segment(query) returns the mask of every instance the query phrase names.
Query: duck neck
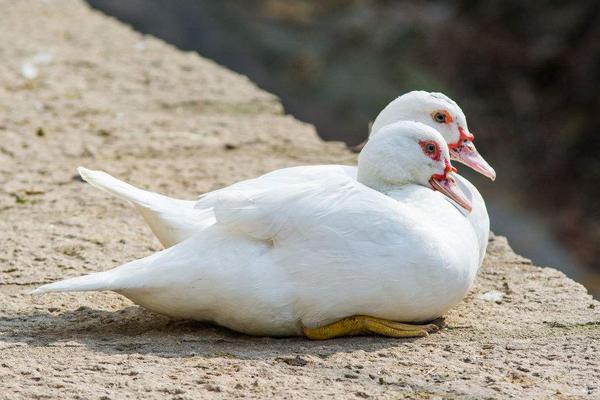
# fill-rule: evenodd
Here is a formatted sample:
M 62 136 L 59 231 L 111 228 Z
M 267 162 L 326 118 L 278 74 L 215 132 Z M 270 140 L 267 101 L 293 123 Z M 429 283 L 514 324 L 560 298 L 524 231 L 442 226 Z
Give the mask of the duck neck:
M 405 185 L 412 183 L 407 172 L 395 165 L 393 176 L 389 176 L 383 172 L 391 170 L 385 166 L 387 165 L 385 157 L 372 157 L 370 154 L 363 151 L 359 156 L 358 164 L 357 179 L 359 182 L 373 189 L 383 193 L 387 193 L 391 191 L 399 189 Z

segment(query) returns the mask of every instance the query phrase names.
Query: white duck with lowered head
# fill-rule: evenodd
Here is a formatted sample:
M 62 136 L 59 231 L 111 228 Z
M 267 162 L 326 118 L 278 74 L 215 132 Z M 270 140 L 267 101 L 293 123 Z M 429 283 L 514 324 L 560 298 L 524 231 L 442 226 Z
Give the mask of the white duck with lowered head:
M 464 113 L 454 101 L 440 93 L 431 93 L 423 91 L 412 91 L 397 98 L 385 107 L 378 115 L 371 128 L 371 137 L 375 135 L 381 128 L 392 123 L 405 120 L 424 123 L 440 132 L 449 148 L 451 159 L 460 161 L 489 177 L 495 179 L 495 172 L 477 152 L 472 142 L 474 137 L 469 131 Z M 103 172 L 80 168 L 79 171 L 83 179 L 98 188 L 134 204 L 154 233 L 166 248 L 186 239 L 214 223 L 214 212 L 205 200 L 200 202 L 176 199 L 140 189 L 117 179 Z M 337 165 L 318 165 L 287 168 L 271 172 L 263 177 L 260 183 L 266 185 L 295 182 L 307 182 L 325 177 L 329 175 L 336 176 L 342 173 L 356 179 L 357 167 Z M 456 177 L 462 189 L 472 200 L 474 211 L 469 217 L 473 223 L 479 230 L 481 258 L 485 251 L 489 229 L 489 222 L 483 200 L 477 190 L 464 178 Z M 244 187 L 247 182 L 239 182 L 235 187 Z M 256 185 L 257 181 L 253 180 L 249 185 Z
M 438 132 L 423 124 L 405 121 L 384 126 L 366 145 L 359 156 L 357 180 L 342 172 L 307 180 L 262 184 L 263 177 L 209 193 L 198 201 L 214 211 L 215 222 L 184 241 L 150 256 L 106 271 L 41 286 L 33 293 L 111 290 L 124 295 L 136 303 L 157 312 L 175 317 L 212 321 L 237 331 L 257 335 L 287 336 L 304 334 L 313 340 L 365 333 L 374 333 L 395 337 L 422 336 L 435 329 L 435 324 L 413 325 L 437 318 L 460 301 L 471 287 L 480 264 L 477 236 L 472 225 L 459 208 L 470 209 L 470 205 L 455 183 L 446 142 Z M 446 201 L 445 195 L 456 203 Z

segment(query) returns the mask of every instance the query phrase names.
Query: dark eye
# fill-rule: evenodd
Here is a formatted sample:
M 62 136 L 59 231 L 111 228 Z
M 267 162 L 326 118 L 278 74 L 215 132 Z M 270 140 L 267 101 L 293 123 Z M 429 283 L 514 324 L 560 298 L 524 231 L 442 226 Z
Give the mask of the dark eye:
M 441 112 L 436 112 L 433 114 L 433 118 L 436 122 L 441 123 L 445 123 L 446 121 L 446 115 Z
M 436 161 L 439 161 L 441 152 L 440 149 L 439 144 L 432 140 L 426 140 L 428 141 L 422 140 L 424 141 L 419 141 L 419 145 L 420 145 L 423 152 L 426 156 Z

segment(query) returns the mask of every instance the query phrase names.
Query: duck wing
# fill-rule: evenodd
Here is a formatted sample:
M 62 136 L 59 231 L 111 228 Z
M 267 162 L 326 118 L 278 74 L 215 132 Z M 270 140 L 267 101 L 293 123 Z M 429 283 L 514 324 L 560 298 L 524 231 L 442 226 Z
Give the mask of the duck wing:
M 396 224 L 397 220 L 408 216 L 401 212 L 404 206 L 395 200 L 360 183 L 347 174 L 331 174 L 324 177 L 313 176 L 310 180 L 272 186 L 262 184 L 243 187 L 233 187 L 211 193 L 200 199 L 196 207 L 212 207 L 215 217 L 216 225 L 231 231 L 240 232 L 254 239 L 273 241 L 291 240 L 319 245 L 308 237 L 327 236 L 332 240 L 385 241 L 384 237 L 378 237 L 375 233 L 385 234 L 384 230 L 393 230 L 405 224 Z M 377 231 L 374 227 L 382 228 Z

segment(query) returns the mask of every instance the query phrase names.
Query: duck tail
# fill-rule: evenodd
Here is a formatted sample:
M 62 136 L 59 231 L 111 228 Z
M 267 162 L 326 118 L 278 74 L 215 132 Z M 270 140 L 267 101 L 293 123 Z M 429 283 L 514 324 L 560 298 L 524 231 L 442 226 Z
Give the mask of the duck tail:
M 36 295 L 53 292 L 74 292 L 112 290 L 109 271 L 106 271 L 68 279 L 44 285 L 30 292 L 30 294 Z
M 99 189 L 133 204 L 154 233 L 165 247 L 169 247 L 191 236 L 200 227 L 210 223 L 210 219 L 202 211 L 194 209 L 195 202 L 173 198 L 156 193 L 140 189 L 116 178 L 104 172 L 90 170 L 79 166 L 78 171 L 82 179 Z
M 140 189 L 116 178 L 102 171 L 95 171 L 82 167 L 78 167 L 78 171 L 82 179 L 98 189 L 109 193 L 119 198 L 130 202 L 134 204 L 145 208 L 158 209 L 173 207 L 188 207 L 193 206 L 193 202 L 171 198 L 160 194 Z

